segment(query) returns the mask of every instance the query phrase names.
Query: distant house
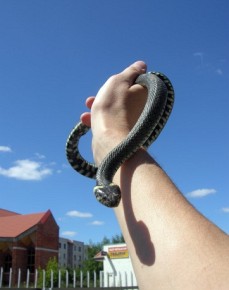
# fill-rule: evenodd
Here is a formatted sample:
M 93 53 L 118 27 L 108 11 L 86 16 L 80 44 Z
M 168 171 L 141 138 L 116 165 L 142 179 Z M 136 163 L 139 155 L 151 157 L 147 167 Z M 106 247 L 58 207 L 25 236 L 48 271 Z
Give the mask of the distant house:
M 3 281 L 8 282 L 10 269 L 12 269 L 12 282 L 14 283 L 17 281 L 18 269 L 21 269 L 21 275 L 22 281 L 25 280 L 27 269 L 29 269 L 32 277 L 34 272 L 38 267 L 45 268 L 46 265 L 50 257 L 56 257 L 58 261 L 59 228 L 50 210 L 40 213 L 26 214 L 24 215 L 2 209 L 0 209 L 0 268 L 3 268 L 4 274 Z
M 87 246 L 82 242 L 74 240 L 70 240 L 65 238 L 60 237 L 59 240 L 59 267 L 70 268 L 81 268 L 83 263 L 86 258 L 87 260 Z
M 136 286 L 137 282 L 127 247 L 125 243 L 120 244 L 116 244 L 104 245 L 102 250 L 94 256 L 94 259 L 99 262 L 103 262 L 103 287 L 124 286 Z

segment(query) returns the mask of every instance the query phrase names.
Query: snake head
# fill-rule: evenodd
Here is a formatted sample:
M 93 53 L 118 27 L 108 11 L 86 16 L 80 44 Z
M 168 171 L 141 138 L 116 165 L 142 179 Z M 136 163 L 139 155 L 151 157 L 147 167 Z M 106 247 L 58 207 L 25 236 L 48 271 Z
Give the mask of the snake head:
M 112 183 L 108 185 L 99 185 L 94 187 L 94 193 L 96 197 L 97 200 L 104 205 L 108 207 L 116 207 L 118 206 L 121 199 L 121 192 L 119 186 L 118 186 L 113 183 Z

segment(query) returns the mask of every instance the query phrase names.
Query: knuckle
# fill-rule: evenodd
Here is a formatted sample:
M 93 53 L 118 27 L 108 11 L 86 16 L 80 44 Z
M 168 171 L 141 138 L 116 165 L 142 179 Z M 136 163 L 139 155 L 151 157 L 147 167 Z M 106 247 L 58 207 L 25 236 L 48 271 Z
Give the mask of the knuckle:
M 120 80 L 120 75 L 119 74 L 115 74 L 113 75 L 110 77 L 109 77 L 108 81 L 110 85 L 114 85 L 118 83 Z

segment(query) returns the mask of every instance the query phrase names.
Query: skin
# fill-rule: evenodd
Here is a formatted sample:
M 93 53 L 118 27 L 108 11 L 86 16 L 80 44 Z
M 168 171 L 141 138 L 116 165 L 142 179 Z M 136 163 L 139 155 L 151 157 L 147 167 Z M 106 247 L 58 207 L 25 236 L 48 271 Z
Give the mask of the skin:
M 122 199 L 119 206 L 114 209 L 129 250 L 139 287 L 141 290 L 164 289 L 177 289 L 224 290 L 228 289 L 229 281 L 229 237 L 194 208 L 186 199 L 163 170 L 145 150 L 140 149 L 135 155 L 123 164 L 114 177 L 114 182 L 120 186 L 122 194 Z M 91 127 L 93 136 L 92 145 L 94 160 L 98 166 L 107 153 L 123 140 L 132 128 L 139 116 L 145 103 L 147 92 L 143 87 L 133 84 L 139 74 L 146 72 L 146 64 L 140 60 L 130 66 L 120 73 L 109 78 L 101 88 L 96 97 L 89 97 L 86 101 L 86 105 L 91 111 L 81 114 L 81 121 Z

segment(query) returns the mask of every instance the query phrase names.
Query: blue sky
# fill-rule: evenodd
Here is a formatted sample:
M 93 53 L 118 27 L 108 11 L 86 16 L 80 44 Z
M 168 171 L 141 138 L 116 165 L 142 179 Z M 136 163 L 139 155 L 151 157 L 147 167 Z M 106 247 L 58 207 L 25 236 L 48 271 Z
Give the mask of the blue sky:
M 128 65 L 137 60 L 144 60 L 148 65 L 148 69 L 162 72 L 169 76 L 175 88 L 176 98 L 174 109 L 165 129 L 149 150 L 188 199 L 195 207 L 229 234 L 229 138 L 228 131 L 229 117 L 228 113 L 229 101 L 229 39 L 228 20 L 229 4 L 228 0 L 196 1 L 157 1 L 151 0 L 133 1 L 85 0 L 50 1 L 1 0 L 0 5 L 0 184 L 0 207 L 24 214 L 51 210 L 59 226 L 61 236 L 85 242 L 100 242 L 104 236 L 111 237 L 121 232 L 112 209 L 105 208 L 96 201 L 93 195 L 94 181 L 78 174 L 68 165 L 65 155 L 65 142 L 73 126 L 78 122 L 80 114 L 85 110 L 84 102 L 86 97 L 96 94 L 99 88 L 109 76 L 120 71 Z M 87 159 L 92 160 L 89 134 L 80 144 L 82 153 Z

